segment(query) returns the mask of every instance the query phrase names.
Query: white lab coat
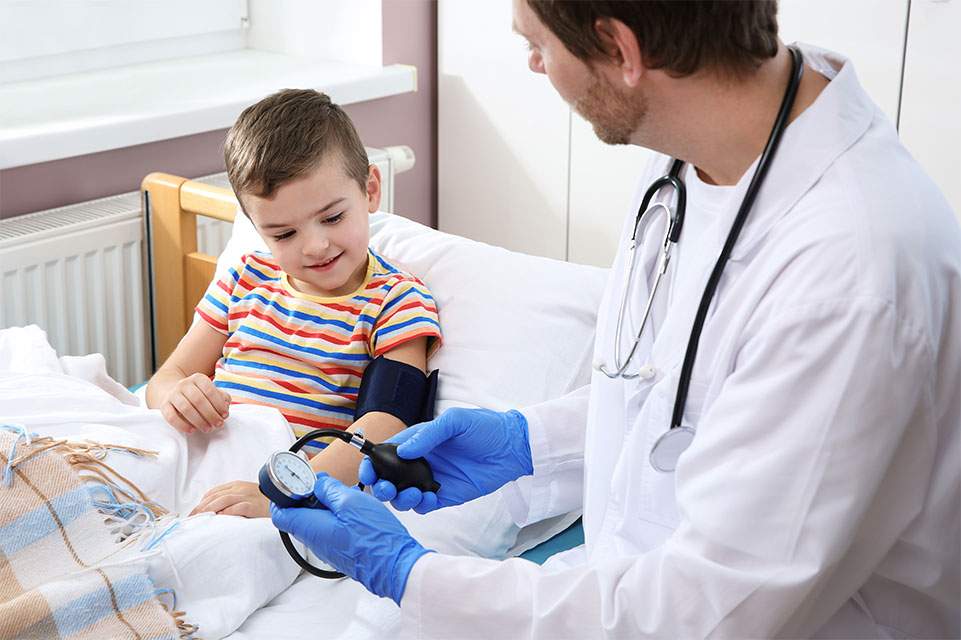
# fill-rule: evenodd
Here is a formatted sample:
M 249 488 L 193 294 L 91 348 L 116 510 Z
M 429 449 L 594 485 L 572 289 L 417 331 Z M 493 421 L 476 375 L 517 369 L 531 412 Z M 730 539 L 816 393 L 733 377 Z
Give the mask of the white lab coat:
M 520 523 L 583 507 L 586 545 L 542 567 L 517 559 L 504 562 L 429 554 L 414 564 L 401 605 L 406 633 L 419 637 L 639 638 L 762 637 L 957 637 L 961 632 L 961 439 L 961 232 L 946 202 L 897 140 L 896 131 L 859 87 L 852 66 L 833 54 L 805 46 L 806 62 L 833 80 L 813 105 L 790 125 L 725 272 L 702 335 L 684 418 L 698 433 L 673 474 L 658 474 L 647 462 L 651 446 L 668 427 L 690 326 L 704 285 L 754 168 L 737 187 L 729 207 L 686 248 L 684 236 L 667 303 L 655 319 L 655 337 L 642 340 L 639 360 L 653 365 L 655 376 L 647 381 L 613 381 L 596 372 L 589 388 L 527 410 L 535 467 L 530 498 L 508 486 L 505 490 Z M 596 352 L 609 364 L 626 257 L 622 248 L 600 314 Z M 668 158 L 652 160 L 640 181 L 629 220 L 648 184 L 668 170 Z M 635 312 L 648 296 L 642 282 L 631 305 Z

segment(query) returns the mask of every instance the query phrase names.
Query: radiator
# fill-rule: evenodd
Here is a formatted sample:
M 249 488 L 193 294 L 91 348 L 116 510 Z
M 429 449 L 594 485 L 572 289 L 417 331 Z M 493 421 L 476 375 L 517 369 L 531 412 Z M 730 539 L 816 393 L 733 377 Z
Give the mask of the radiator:
M 126 386 L 145 379 L 148 373 L 145 321 L 146 290 L 143 265 L 143 232 L 138 193 L 130 193 L 4 220 L 0 226 L 0 327 L 36 324 L 46 331 L 50 342 L 60 355 L 83 355 L 96 352 L 104 353 L 108 372 Z
M 132 192 L 0 221 L 0 328 L 36 324 L 46 331 L 49 341 L 60 356 L 103 353 L 109 375 L 128 387 L 145 381 L 153 372 L 148 314 L 149 292 L 145 266 L 144 233 L 139 192 Z M 206 254 L 219 255 L 230 235 L 230 224 L 210 219 L 198 219 L 198 250 Z M 372 161 L 380 166 L 384 183 L 385 209 L 391 209 L 396 159 L 383 150 L 367 149 Z M 229 189 L 225 173 L 196 179 Z

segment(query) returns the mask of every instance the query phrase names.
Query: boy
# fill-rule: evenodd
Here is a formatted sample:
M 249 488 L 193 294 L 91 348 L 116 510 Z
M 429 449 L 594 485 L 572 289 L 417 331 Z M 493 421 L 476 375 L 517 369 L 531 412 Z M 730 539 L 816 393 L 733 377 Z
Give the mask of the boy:
M 379 355 L 425 370 L 428 348 L 439 346 L 440 334 L 435 302 L 422 282 L 369 250 L 369 214 L 378 210 L 381 196 L 379 169 L 367 161 L 366 151 L 349 117 L 325 95 L 311 90 L 283 90 L 245 109 L 229 132 L 224 153 L 229 180 L 241 207 L 271 251 L 248 254 L 225 276 L 211 285 L 197 308 L 200 318 L 149 382 L 146 393 L 148 407 L 160 409 L 165 419 L 179 431 L 207 433 L 223 426 L 232 402 L 271 405 L 282 411 L 298 437 L 314 428 L 363 426 L 372 441 L 382 441 L 406 426 L 391 414 L 373 411 L 352 422 L 357 395 L 365 366 Z M 254 483 L 237 481 L 210 489 L 195 510 L 253 517 L 269 516 L 269 503 Z M 348 484 L 356 484 L 360 452 L 339 440 L 321 451 L 305 447 L 315 471 L 323 470 Z

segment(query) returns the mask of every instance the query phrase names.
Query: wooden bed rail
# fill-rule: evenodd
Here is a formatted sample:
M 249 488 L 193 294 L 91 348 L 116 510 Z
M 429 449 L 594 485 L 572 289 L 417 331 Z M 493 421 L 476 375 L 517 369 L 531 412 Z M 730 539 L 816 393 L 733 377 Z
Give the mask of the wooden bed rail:
M 215 272 L 217 257 L 198 253 L 196 215 L 210 217 L 229 222 L 233 222 L 237 209 L 237 200 L 230 190 L 213 186 L 164 173 L 150 173 L 143 181 L 141 187 L 145 221 L 148 225 L 150 248 L 154 350 L 154 367 L 161 365 L 174 349 L 191 324 L 194 309 L 204 293 Z

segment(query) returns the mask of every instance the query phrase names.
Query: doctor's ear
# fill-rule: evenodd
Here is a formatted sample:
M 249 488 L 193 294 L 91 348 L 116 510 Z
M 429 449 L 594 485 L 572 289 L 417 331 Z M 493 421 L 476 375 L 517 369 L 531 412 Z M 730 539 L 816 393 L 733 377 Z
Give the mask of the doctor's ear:
M 626 85 L 630 87 L 636 86 L 638 81 L 643 73 L 642 58 L 640 47 L 636 36 L 631 28 L 621 21 L 613 18 L 600 18 L 595 21 L 595 28 L 602 47 L 607 54 L 609 63 L 616 65 L 619 69 Z

